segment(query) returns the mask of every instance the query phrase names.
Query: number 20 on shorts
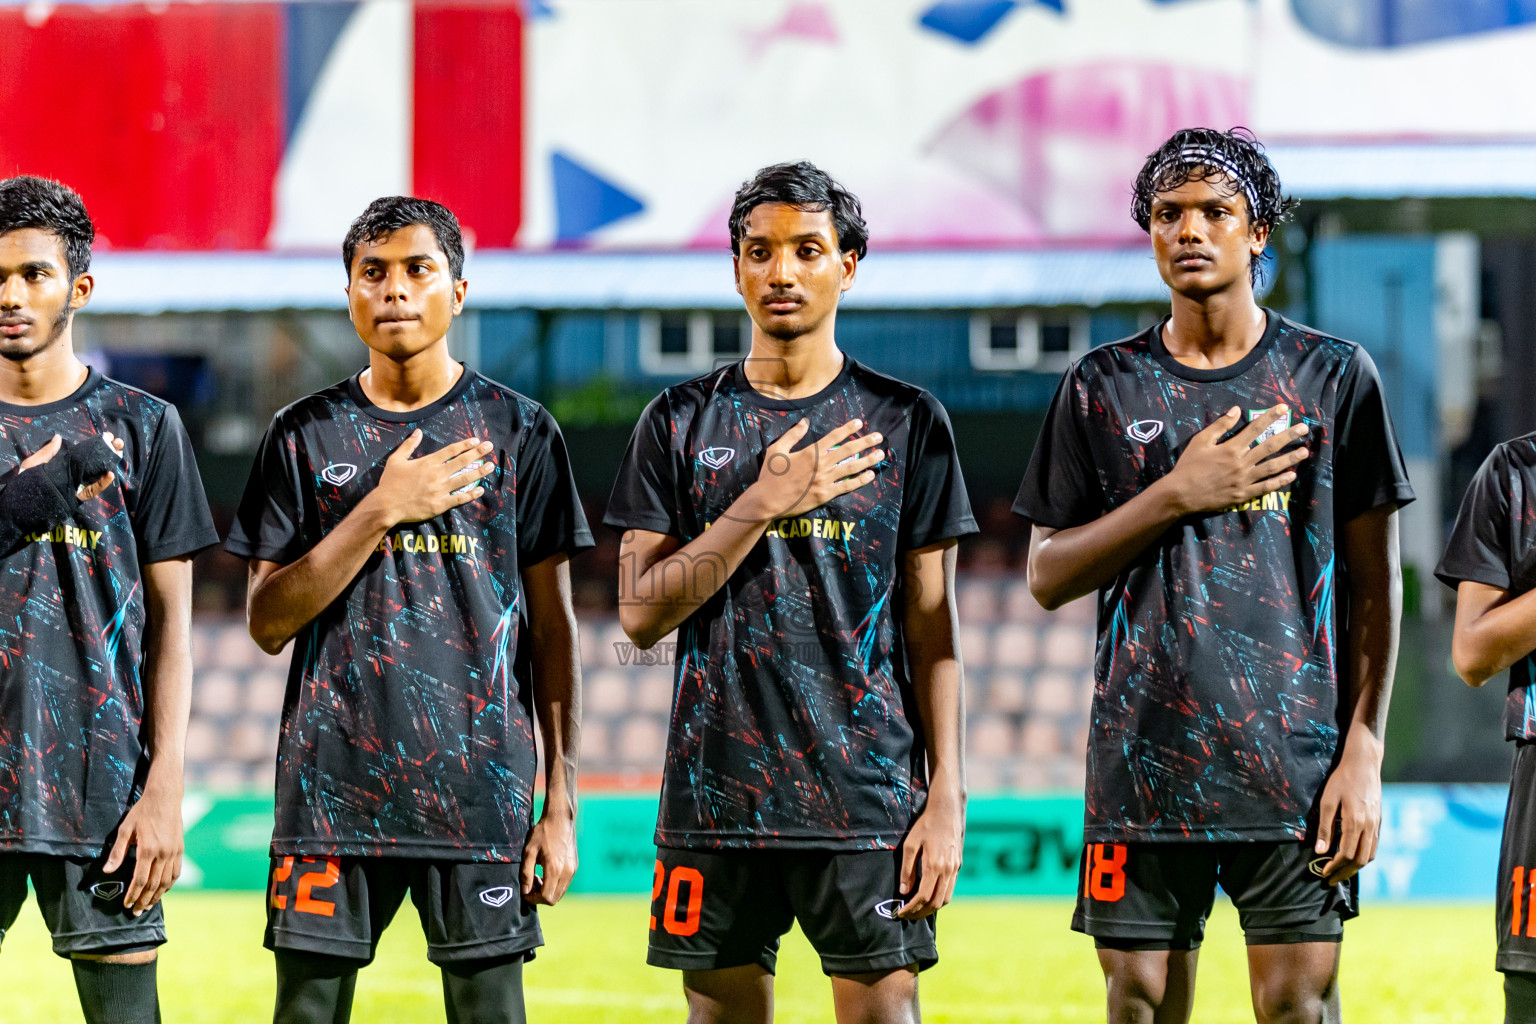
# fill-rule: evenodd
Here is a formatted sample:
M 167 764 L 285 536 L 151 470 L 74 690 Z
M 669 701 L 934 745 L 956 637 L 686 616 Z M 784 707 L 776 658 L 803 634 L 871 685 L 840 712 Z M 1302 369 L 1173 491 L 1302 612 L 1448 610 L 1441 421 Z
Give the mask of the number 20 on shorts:
M 680 865 L 673 868 L 669 876 L 664 864 L 658 859 L 654 866 L 652 899 L 653 908 L 665 889 L 666 898 L 661 921 L 664 930 L 669 934 L 681 937 L 693 936 L 699 930 L 702 905 L 703 876 L 697 869 Z M 681 894 L 680 889 L 687 885 L 687 898 L 680 918 L 678 905 Z M 655 930 L 659 921 L 653 913 L 650 918 L 650 929 Z
M 1101 902 L 1116 902 L 1124 896 L 1126 883 L 1124 871 L 1128 858 L 1128 846 L 1121 844 L 1110 844 L 1094 843 L 1085 847 L 1083 895 Z

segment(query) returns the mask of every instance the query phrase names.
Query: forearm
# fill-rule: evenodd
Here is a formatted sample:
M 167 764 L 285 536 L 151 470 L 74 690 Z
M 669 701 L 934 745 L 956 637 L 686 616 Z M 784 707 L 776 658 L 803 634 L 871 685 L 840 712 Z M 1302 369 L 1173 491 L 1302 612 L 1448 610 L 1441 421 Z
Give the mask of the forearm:
M 641 648 L 649 648 L 676 628 L 722 588 L 763 535 L 771 516 L 764 512 L 750 487 L 697 538 L 648 566 L 635 566 L 633 557 L 620 567 L 620 620 L 625 631 Z
M 1463 616 L 1459 611 L 1453 639 L 1453 660 L 1458 673 L 1469 684 L 1476 686 L 1513 665 L 1536 648 L 1536 591 L 1529 591 L 1475 615 Z
M 251 635 L 262 649 L 273 655 L 331 604 L 361 571 L 395 523 L 377 503 L 365 498 L 341 523 L 301 558 L 276 570 L 251 589 L 248 601 L 248 620 Z
M 540 616 L 542 621 L 532 629 L 535 671 L 533 704 L 542 739 L 545 762 L 545 791 L 544 816 L 574 817 L 576 810 L 581 707 L 579 651 L 575 618 L 568 604 Z
M 943 547 L 909 555 L 904 588 L 903 634 L 908 660 L 912 668 L 914 693 L 923 733 L 928 767 L 930 800 L 949 800 L 962 807 L 965 801 L 964 728 L 965 721 L 963 667 L 958 641 L 958 618 L 954 598 L 954 576 L 957 553 L 955 542 L 947 542 Z
M 1031 546 L 1027 569 L 1029 588 L 1041 605 L 1050 611 L 1100 588 L 1112 580 L 1187 513 L 1163 478 L 1118 508 L 1090 523 L 1055 531 Z
M 145 638 L 146 742 L 149 758 L 145 793 L 156 793 L 180 800 L 182 794 L 186 735 L 190 711 L 193 664 L 190 635 L 191 573 L 190 559 L 148 566 L 148 620 Z
M 1343 695 L 1347 712 L 1345 741 L 1347 747 L 1364 746 L 1373 752 L 1376 760 L 1380 760 L 1399 644 L 1402 586 L 1400 572 L 1394 571 L 1382 578 L 1380 587 L 1369 587 L 1359 584 L 1351 584 L 1347 650 L 1348 677 L 1344 680 Z

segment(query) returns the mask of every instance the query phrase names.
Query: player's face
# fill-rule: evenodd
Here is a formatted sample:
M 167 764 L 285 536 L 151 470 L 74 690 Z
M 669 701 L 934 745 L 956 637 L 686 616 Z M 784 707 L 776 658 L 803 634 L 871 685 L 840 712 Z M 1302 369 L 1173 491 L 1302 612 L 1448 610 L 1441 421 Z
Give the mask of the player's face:
M 350 315 L 359 336 L 370 348 L 390 358 L 406 360 L 445 338 L 454 316 L 461 312 L 468 282 L 453 279 L 448 260 L 430 227 L 422 224 L 404 226 L 375 241 L 359 243 L 354 255 L 347 291 Z
M 62 240 L 56 234 L 33 228 L 24 228 L 0 234 L 0 357 L 18 362 L 30 359 L 50 348 L 66 331 L 73 311 L 87 302 L 93 282 L 88 274 L 81 274 L 73 283 L 69 279 Z
M 1246 198 L 1242 191 L 1233 189 L 1228 178 L 1220 177 L 1209 180 L 1191 180 L 1175 189 L 1157 193 L 1152 202 L 1150 232 L 1156 261 L 1163 280 L 1173 291 L 1190 298 L 1201 299 L 1247 283 L 1251 261 L 1262 255 L 1268 235 L 1267 227 L 1251 225 Z
M 735 259 L 736 288 L 743 297 L 748 314 L 763 333 L 786 342 L 817 329 L 836 309 L 839 297 L 853 282 L 857 261 L 855 253 L 840 253 L 830 211 L 806 211 L 790 205 L 773 203 L 755 206 L 746 218 L 739 254 Z

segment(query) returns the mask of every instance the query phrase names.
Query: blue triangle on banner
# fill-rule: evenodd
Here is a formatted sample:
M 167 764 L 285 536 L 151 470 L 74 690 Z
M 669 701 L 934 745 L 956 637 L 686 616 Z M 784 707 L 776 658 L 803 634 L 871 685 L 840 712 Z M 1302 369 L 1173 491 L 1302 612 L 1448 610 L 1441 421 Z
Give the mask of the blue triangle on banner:
M 328 59 L 348 21 L 359 5 L 355 2 L 319 4 L 285 4 L 283 8 L 286 40 L 285 109 L 285 142 L 291 142 L 309 98 Z
M 552 153 L 551 160 L 557 223 L 556 238 L 559 243 L 580 240 L 596 230 L 623 218 L 642 211 L 645 207 L 642 201 L 566 155 L 557 151 Z
M 1031 2 L 1065 15 L 1065 0 L 942 0 L 928 8 L 919 20 L 921 25 L 965 43 L 974 45 L 984 38 L 1015 8 Z

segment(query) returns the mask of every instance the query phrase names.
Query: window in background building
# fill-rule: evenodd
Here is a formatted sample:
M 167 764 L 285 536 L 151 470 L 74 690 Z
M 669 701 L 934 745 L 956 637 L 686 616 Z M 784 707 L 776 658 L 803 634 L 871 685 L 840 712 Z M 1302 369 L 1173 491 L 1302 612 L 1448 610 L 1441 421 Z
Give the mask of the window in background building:
M 970 325 L 970 351 L 972 367 L 979 370 L 1032 370 L 1050 372 L 1063 370 L 1072 359 L 1088 350 L 1090 335 L 1090 321 L 1087 313 L 1079 310 L 986 310 L 973 313 Z
M 639 324 L 640 366 L 644 373 L 655 376 L 695 375 L 706 372 L 715 366 L 741 357 L 748 351 L 750 340 L 750 322 L 744 314 L 732 312 L 682 311 L 657 311 L 641 313 Z

